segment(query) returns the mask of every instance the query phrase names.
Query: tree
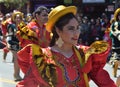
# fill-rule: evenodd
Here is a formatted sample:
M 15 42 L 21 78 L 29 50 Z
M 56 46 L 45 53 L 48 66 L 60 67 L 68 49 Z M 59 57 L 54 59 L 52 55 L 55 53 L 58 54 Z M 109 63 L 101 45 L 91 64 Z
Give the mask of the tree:
M 29 0 L 0 0 L 1 3 L 5 3 L 4 4 L 8 9 L 10 6 L 14 6 L 18 9 L 21 9 L 27 2 Z

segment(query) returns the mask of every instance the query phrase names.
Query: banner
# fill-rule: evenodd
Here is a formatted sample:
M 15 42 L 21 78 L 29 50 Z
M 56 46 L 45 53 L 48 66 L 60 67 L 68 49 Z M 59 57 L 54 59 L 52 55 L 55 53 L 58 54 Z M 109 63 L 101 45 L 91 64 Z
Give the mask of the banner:
M 83 3 L 105 3 L 105 0 L 82 0 Z

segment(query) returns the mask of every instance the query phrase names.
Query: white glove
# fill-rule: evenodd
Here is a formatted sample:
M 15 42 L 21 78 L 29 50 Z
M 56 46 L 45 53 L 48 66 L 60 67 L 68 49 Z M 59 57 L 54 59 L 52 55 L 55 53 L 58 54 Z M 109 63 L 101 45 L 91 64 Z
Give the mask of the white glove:
M 116 35 L 120 34 L 120 31 L 118 30 L 112 31 L 111 29 L 111 33 L 115 36 L 118 36 Z
M 120 33 L 118 36 L 118 40 L 120 41 Z

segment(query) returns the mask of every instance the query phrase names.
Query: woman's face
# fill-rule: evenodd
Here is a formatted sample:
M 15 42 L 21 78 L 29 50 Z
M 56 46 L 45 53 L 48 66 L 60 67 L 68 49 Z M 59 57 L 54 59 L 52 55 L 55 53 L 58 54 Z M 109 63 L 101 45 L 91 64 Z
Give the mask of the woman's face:
M 16 15 L 15 20 L 16 23 L 20 23 L 22 21 L 22 17 L 20 15 Z
M 78 21 L 74 18 L 70 20 L 68 24 L 67 24 L 63 27 L 63 31 L 59 31 L 59 35 L 62 39 L 64 42 L 64 44 L 75 45 L 77 44 L 80 32 L 79 27 L 78 29 L 79 26 Z

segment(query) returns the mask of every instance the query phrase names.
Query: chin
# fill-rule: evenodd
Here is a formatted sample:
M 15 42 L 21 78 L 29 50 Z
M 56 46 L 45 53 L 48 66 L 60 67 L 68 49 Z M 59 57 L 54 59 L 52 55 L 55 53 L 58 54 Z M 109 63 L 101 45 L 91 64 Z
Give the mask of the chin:
M 77 45 L 77 43 L 73 43 L 73 45 Z

